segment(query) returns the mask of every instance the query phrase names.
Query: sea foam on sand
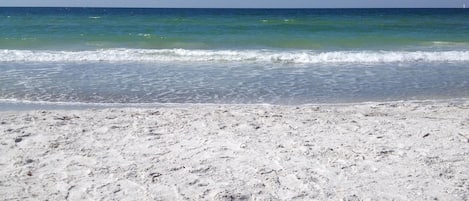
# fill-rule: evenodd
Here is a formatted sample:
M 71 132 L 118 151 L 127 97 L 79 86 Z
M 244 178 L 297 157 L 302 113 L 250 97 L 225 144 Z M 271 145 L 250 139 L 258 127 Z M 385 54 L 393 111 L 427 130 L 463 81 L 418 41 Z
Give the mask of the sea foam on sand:
M 0 112 L 0 198 L 4 200 L 342 200 L 469 200 L 469 102 L 463 101 L 458 103 L 412 102 L 372 103 L 347 105 L 291 106 L 235 105 L 193 106 L 175 108 L 136 108 L 62 111 L 26 111 Z

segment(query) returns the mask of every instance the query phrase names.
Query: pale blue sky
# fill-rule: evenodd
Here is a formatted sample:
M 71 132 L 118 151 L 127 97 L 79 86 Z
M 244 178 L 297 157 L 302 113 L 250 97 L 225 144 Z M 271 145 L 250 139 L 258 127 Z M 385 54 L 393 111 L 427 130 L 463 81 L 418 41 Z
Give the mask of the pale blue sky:
M 359 7 L 367 8 L 372 7 L 455 7 L 462 7 L 464 2 L 469 8 L 469 0 L 0 0 L 0 6 L 67 6 L 90 7 L 194 7 L 198 8 L 202 7 L 206 8 L 221 7 L 231 8 L 235 7 L 248 8 L 333 8 L 342 7 L 344 8 Z

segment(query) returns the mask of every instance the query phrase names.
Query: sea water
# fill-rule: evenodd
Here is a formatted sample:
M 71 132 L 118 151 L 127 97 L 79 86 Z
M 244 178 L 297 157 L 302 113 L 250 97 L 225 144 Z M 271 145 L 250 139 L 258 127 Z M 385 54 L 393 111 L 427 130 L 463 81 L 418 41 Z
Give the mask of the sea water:
M 254 103 L 283 104 L 335 103 L 373 101 L 469 98 L 469 10 L 461 9 L 167 9 L 79 8 L 0 8 L 0 103 L 96 104 L 129 104 L 211 103 L 234 104 Z

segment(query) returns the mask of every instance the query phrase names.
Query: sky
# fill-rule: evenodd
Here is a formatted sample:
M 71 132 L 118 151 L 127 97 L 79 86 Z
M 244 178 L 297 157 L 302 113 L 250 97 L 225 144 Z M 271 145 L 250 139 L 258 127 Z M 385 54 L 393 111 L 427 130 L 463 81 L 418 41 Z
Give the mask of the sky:
M 40 6 L 44 7 L 51 6 L 76 7 L 157 7 L 208 8 L 293 8 L 363 8 L 412 7 L 425 7 L 429 8 L 440 7 L 462 7 L 464 2 L 469 8 L 469 0 L 0 0 L 0 7 L 5 6 L 32 6 L 30 7 Z

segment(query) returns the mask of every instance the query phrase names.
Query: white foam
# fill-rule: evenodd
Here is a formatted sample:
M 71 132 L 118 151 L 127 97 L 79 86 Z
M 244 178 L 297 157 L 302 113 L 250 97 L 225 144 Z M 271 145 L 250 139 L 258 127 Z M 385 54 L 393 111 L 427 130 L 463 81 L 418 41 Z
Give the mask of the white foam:
M 297 63 L 301 64 L 316 63 L 381 63 L 404 62 L 469 62 L 469 51 L 337 51 L 323 52 L 303 50 L 288 51 L 274 50 L 198 50 L 176 49 L 101 49 L 90 51 L 61 51 L 39 50 L 0 50 L 0 62 L 244 62 L 267 63 Z

